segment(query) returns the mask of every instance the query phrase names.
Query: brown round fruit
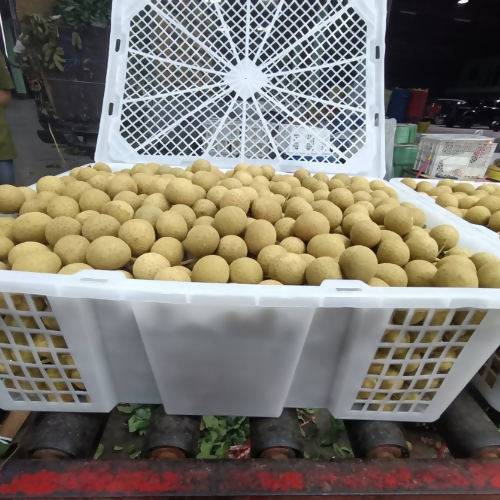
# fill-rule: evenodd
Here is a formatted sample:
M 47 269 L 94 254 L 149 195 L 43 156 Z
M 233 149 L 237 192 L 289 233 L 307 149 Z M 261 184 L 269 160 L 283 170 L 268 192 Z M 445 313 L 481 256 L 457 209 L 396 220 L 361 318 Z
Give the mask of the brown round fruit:
M 368 283 L 375 275 L 378 263 L 376 256 L 369 248 L 362 246 L 353 246 L 348 248 L 341 254 L 339 262 L 341 268 L 347 279 L 358 280 Z

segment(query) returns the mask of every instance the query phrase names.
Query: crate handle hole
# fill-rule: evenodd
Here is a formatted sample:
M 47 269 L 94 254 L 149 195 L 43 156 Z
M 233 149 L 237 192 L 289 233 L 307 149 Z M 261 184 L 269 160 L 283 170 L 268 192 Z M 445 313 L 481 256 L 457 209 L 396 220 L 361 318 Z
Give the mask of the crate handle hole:
M 363 291 L 359 288 L 337 288 L 335 289 L 339 292 L 360 292 Z
M 380 46 L 376 46 L 376 58 L 377 60 L 380 59 L 381 56 L 380 51 Z
M 111 117 L 112 116 L 114 107 L 114 104 L 112 103 L 109 104 L 108 113 Z
M 380 116 L 379 113 L 376 113 L 375 116 L 375 127 L 379 127 Z
M 95 282 L 102 283 L 106 283 L 109 281 L 106 279 L 99 279 L 87 278 L 83 278 L 79 281 L 84 282 Z
M 121 40 L 117 38 L 115 46 L 115 51 L 118 52 L 119 52 L 121 44 Z

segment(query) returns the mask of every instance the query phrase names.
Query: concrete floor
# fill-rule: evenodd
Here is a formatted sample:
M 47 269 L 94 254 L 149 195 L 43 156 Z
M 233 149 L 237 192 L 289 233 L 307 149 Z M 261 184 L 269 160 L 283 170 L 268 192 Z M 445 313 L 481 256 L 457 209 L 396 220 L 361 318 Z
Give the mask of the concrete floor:
M 6 112 L 13 139 L 19 156 L 15 161 L 16 171 L 16 186 L 28 186 L 34 183 L 40 178 L 47 175 L 56 175 L 91 161 L 90 157 L 68 155 L 62 150 L 64 161 L 57 151 L 55 145 L 45 144 L 39 139 L 37 132 L 40 128 L 34 100 L 14 100 Z

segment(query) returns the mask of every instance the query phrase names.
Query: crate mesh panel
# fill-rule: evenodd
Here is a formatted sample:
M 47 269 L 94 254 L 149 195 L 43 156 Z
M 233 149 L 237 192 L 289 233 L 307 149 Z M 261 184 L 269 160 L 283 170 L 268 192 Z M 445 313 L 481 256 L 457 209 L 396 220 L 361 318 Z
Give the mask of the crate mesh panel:
M 479 371 L 478 374 L 485 382 L 491 389 L 493 389 L 500 374 L 500 349 L 499 347 L 491 357 L 483 366 Z
M 122 105 L 120 134 L 137 154 L 146 156 L 234 158 L 287 159 L 324 163 L 333 161 L 344 163 L 359 151 L 366 142 L 366 73 L 367 29 L 365 23 L 346 0 L 244 0 L 240 1 L 152 0 L 131 20 L 128 60 Z M 291 148 L 294 126 L 316 143 L 315 147 L 298 150 Z M 240 74 L 238 84 L 234 83 L 233 74 Z
M 424 413 L 452 370 L 454 362 L 459 358 L 463 350 L 486 315 L 486 311 L 480 311 L 472 309 L 450 310 L 409 310 L 395 310 L 386 329 L 363 382 L 352 406 L 353 412 L 401 412 Z
M 0 293 L 0 379 L 14 401 L 27 401 L 72 403 L 80 404 L 91 402 L 79 373 L 46 297 Z

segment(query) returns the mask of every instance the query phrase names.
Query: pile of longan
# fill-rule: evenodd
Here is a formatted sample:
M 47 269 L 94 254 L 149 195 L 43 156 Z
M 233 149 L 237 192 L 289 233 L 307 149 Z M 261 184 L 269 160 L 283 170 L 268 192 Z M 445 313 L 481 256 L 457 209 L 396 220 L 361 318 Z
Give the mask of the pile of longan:
M 339 174 L 332 176 L 301 169 L 291 175 L 276 173 L 272 166 L 253 166 L 243 163 L 224 173 L 205 159 L 199 159 L 186 169 L 154 164 L 139 164 L 115 173 L 105 164 L 77 168 L 61 178 L 47 176 L 38 181 L 35 189 L 0 186 L 0 212 L 13 214 L 19 212 L 19 218 L 0 218 L 0 259 L 5 270 L 69 274 L 92 269 L 120 271 L 130 278 L 165 281 L 278 285 L 320 285 L 324 280 L 343 279 L 361 280 L 372 286 L 415 287 L 500 287 L 500 259 L 490 254 L 473 254 L 466 249 L 456 247 L 460 236 L 454 226 L 444 225 L 428 230 L 424 212 L 411 204 L 399 202 L 397 191 L 382 181 Z
M 435 188 L 429 181 L 416 182 L 415 179 L 402 179 L 402 183 L 421 194 L 433 198 L 437 204 L 459 217 L 470 223 L 487 227 L 500 235 L 500 184 L 485 184 L 478 187 L 468 183 L 456 183 L 451 179 L 444 179 L 439 181 Z

